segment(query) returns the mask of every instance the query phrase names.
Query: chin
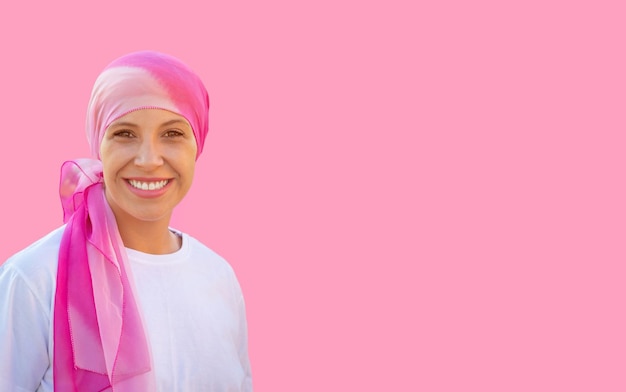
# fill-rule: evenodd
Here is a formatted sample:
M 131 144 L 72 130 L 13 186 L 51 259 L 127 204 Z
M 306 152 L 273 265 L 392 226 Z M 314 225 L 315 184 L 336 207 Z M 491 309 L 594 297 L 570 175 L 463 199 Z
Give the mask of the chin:
M 161 210 L 140 210 L 142 211 L 125 210 L 125 214 L 129 219 L 141 222 L 160 222 L 164 220 L 169 220 L 172 214 L 172 210 Z
M 134 215 L 133 217 L 138 220 L 140 221 L 147 222 L 159 222 L 164 220 L 168 220 L 169 221 L 171 214 L 140 214 L 138 215 Z

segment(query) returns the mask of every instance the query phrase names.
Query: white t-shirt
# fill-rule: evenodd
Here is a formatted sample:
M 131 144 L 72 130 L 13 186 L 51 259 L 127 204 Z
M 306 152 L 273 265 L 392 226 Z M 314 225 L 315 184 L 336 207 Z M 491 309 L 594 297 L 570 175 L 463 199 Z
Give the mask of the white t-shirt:
M 127 249 L 128 258 L 135 281 L 138 302 L 141 308 L 151 348 L 158 391 L 169 392 L 182 391 L 252 392 L 252 385 L 247 346 L 247 328 L 244 302 L 240 287 L 232 268 L 224 259 L 192 237 L 182 233 L 182 246 L 175 254 L 153 255 Z M 53 315 L 59 245 L 63 234 L 64 225 L 17 254 L 0 266 L 0 391 L 28 391 L 53 392 Z

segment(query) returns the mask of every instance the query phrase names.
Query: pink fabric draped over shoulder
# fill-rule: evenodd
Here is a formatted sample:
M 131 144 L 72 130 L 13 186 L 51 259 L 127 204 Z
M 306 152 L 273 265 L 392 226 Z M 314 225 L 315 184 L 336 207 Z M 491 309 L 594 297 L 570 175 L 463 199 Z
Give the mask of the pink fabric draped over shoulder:
M 92 391 L 139 392 L 156 390 L 149 344 L 142 320 L 141 311 L 135 298 L 133 281 L 125 250 L 114 215 L 105 198 L 102 170 L 99 154 L 100 144 L 108 126 L 117 119 L 132 111 L 148 108 L 164 109 L 183 116 L 191 125 L 197 144 L 197 158 L 202 151 L 208 130 L 209 95 L 199 77 L 178 59 L 158 52 L 146 51 L 128 54 L 110 63 L 96 80 L 87 112 L 86 131 L 92 154 L 96 159 L 83 159 L 65 162 L 61 168 L 60 195 L 66 224 L 59 252 L 54 314 L 54 387 L 56 391 Z

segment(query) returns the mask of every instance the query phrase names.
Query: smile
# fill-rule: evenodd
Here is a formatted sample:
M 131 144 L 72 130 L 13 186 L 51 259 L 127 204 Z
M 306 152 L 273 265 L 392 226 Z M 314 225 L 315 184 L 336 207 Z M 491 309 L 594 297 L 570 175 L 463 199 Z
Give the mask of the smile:
M 161 189 L 167 185 L 169 181 L 170 180 L 164 180 L 152 182 L 148 182 L 129 179 L 128 182 L 131 186 L 137 189 L 144 190 L 157 190 Z

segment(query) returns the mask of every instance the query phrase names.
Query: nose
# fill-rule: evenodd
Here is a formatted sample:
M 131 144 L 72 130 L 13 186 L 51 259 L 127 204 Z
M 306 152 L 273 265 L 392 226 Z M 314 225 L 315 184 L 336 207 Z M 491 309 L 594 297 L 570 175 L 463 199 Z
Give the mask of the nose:
M 157 143 L 152 140 L 143 140 L 139 146 L 135 158 L 135 165 L 145 169 L 146 170 L 150 170 L 158 167 L 163 164 L 163 159 L 161 151 Z

